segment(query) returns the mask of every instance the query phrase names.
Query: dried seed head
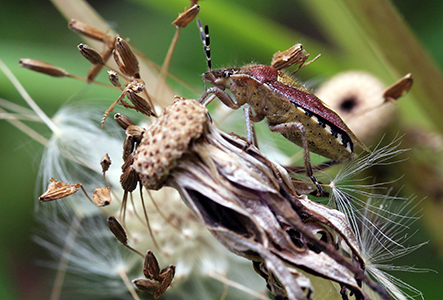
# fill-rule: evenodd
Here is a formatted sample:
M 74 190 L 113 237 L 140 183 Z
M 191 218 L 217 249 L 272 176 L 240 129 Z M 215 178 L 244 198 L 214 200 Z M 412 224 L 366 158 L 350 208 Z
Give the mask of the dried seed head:
M 105 173 L 109 168 L 111 164 L 111 160 L 107 152 L 102 158 L 100 162 L 100 164 L 102 168 L 102 172 Z
M 42 202 L 47 202 L 60 199 L 76 193 L 81 186 L 81 184 L 80 183 L 74 184 L 69 184 L 58 181 L 51 177 L 50 181 L 51 183 L 49 184 L 47 189 L 45 193 L 40 196 L 39 199 Z
M 162 181 L 169 175 L 169 170 L 175 167 L 179 158 L 186 152 L 191 141 L 197 139 L 202 133 L 204 129 L 204 125 L 208 120 L 207 109 L 194 100 L 181 100 L 175 102 L 165 110 L 156 123 L 149 128 L 145 133 L 142 141 L 137 150 L 135 155 L 133 167 L 139 175 L 142 182 L 146 188 L 155 189 L 160 188 Z
M 108 222 L 108 226 L 111 231 L 118 240 L 121 243 L 126 246 L 128 242 L 127 235 L 124 229 L 114 216 L 109 216 L 107 222 Z
M 99 64 L 103 65 L 104 63 L 102 56 L 96 51 L 92 48 L 85 44 L 80 43 L 77 47 L 82 55 L 90 62 L 94 65 Z
M 112 199 L 110 191 L 111 192 L 110 188 L 97 188 L 93 193 L 93 199 L 95 203 L 98 207 L 102 207 L 106 206 L 110 204 Z
M 309 54 L 306 50 L 302 48 L 302 44 L 298 43 L 290 48 L 282 52 L 279 51 L 274 54 L 272 59 L 271 66 L 279 70 L 287 68 L 294 64 L 301 64 L 305 62 L 308 58 Z
M 19 62 L 20 66 L 31 70 L 51 76 L 56 77 L 62 77 L 69 76 L 69 73 L 64 70 L 60 68 L 45 62 L 33 59 L 27 58 L 22 58 Z
M 114 115 L 114 119 L 120 127 L 126 130 L 128 126 L 133 125 L 135 125 L 135 123 L 126 116 L 122 114 L 118 113 Z
M 140 78 L 139 71 L 139 64 L 137 59 L 135 55 L 130 48 L 128 44 L 125 40 L 118 36 L 115 41 L 114 59 L 118 66 L 121 72 L 128 76 L 136 78 Z
M 98 41 L 107 42 L 109 38 L 106 33 L 96 28 L 74 19 L 73 19 L 67 24 L 70 29 L 75 31 L 83 35 Z
M 394 102 L 395 103 L 398 98 L 402 97 L 404 93 L 408 92 L 412 86 L 413 82 L 413 78 L 410 72 L 406 75 L 400 79 L 392 85 L 386 89 L 384 93 L 383 94 L 383 98 L 388 101 Z
M 112 70 L 108 70 L 107 73 L 108 73 L 108 77 L 110 81 L 113 85 L 113 86 L 117 87 L 121 87 L 121 82 L 120 84 L 118 76 L 117 72 L 116 72 Z
M 192 6 L 187 10 L 183 13 L 179 14 L 179 15 L 176 20 L 172 22 L 172 24 L 178 27 L 185 28 L 189 23 L 193 21 L 198 14 L 200 9 L 200 6 L 196 4 L 195 4 Z
M 149 102 L 142 97 L 134 93 L 129 92 L 128 94 L 127 92 L 127 96 L 131 101 L 134 106 L 136 111 L 140 112 L 149 117 L 151 116 L 155 116 L 154 112 L 149 103 Z

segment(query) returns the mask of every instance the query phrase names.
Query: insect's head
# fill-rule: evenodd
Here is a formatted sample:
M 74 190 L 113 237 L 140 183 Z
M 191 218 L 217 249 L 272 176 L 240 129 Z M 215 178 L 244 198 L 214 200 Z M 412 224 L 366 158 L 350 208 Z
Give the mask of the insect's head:
M 209 83 L 215 86 L 219 86 L 228 87 L 231 83 L 232 79 L 231 78 L 232 75 L 237 73 L 239 69 L 237 68 L 228 68 L 230 69 L 226 69 L 212 70 L 209 72 L 203 74 L 204 81 Z

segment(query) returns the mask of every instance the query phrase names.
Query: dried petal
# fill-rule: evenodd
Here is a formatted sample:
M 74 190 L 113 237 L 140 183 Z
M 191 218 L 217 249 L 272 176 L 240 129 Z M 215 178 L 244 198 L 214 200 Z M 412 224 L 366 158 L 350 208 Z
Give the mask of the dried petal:
M 160 274 L 160 268 L 157 260 L 155 256 L 152 251 L 147 251 L 144 262 L 143 270 L 144 276 L 148 279 L 153 279 L 157 281 L 161 281 Z
M 148 280 L 144 279 L 136 279 L 132 281 L 137 288 L 142 291 L 148 292 L 152 294 L 156 292 L 155 291 L 159 284 L 158 282 L 152 282 Z
M 22 58 L 19 62 L 20 66 L 31 70 L 51 76 L 56 77 L 62 77 L 69 76 L 69 73 L 64 70 L 60 68 L 45 62 L 33 59 L 27 58 Z
M 412 73 L 409 73 L 386 89 L 384 93 L 383 94 L 383 98 L 386 100 L 391 101 L 395 103 L 398 98 L 402 97 L 404 93 L 408 92 L 412 86 L 413 82 L 413 78 L 411 74 Z
M 90 62 L 94 65 L 98 64 L 102 64 L 103 66 L 104 62 L 102 56 L 96 51 L 92 48 L 85 44 L 80 43 L 77 47 L 82 55 Z
M 136 78 L 140 78 L 139 71 L 139 64 L 137 59 L 135 55 L 130 48 L 128 44 L 125 40 L 118 36 L 115 41 L 114 59 L 119 67 L 120 71 L 126 75 Z
M 132 165 L 133 161 L 133 154 L 131 153 L 126 159 L 122 167 L 123 173 L 120 178 L 120 182 L 122 187 L 125 192 L 132 192 L 136 188 L 139 181 L 139 177 L 137 173 L 134 169 Z
M 126 130 L 126 134 L 129 136 L 132 136 L 134 142 L 136 143 L 140 143 L 143 137 L 144 132 L 146 131 L 143 127 L 135 125 L 129 125 Z
M 127 93 L 127 97 L 130 99 L 134 106 L 136 111 L 140 112 L 149 117 L 150 116 L 155 116 L 151 107 L 148 101 L 142 97 L 134 93 Z
M 95 203 L 98 207 L 103 207 L 109 205 L 111 202 L 111 192 L 110 188 L 97 188 L 93 193 L 93 199 Z
M 277 69 L 284 69 L 294 64 L 304 63 L 308 58 L 309 54 L 306 50 L 302 48 L 302 44 L 298 43 L 290 48 L 282 52 L 279 51 L 274 54 L 272 59 L 271 66 Z
M 42 202 L 47 202 L 60 199 L 76 193 L 81 186 L 83 186 L 79 183 L 75 184 L 69 184 L 58 181 L 51 177 L 50 181 L 51 183 L 49 184 L 47 189 L 45 193 L 40 196 L 39 199 Z
M 124 229 L 114 216 L 109 216 L 107 222 L 108 222 L 108 226 L 111 231 L 118 240 L 121 243 L 126 246 L 128 242 L 127 235 Z
M 125 131 L 127 128 L 127 127 L 131 125 L 135 125 L 135 123 L 126 116 L 122 114 L 118 113 L 114 115 L 114 119 L 120 127 L 122 127 Z
M 104 32 L 96 28 L 74 19 L 73 19 L 68 23 L 68 27 L 73 30 L 79 33 L 88 37 L 99 41 L 105 42 L 110 38 Z
M 160 275 L 162 279 L 161 283 L 157 288 L 154 294 L 154 298 L 156 299 L 162 295 L 171 284 L 175 274 L 175 266 L 171 265 L 170 264 L 167 268 L 163 269 Z
M 187 10 L 183 13 L 179 14 L 179 15 L 176 20 L 172 22 L 172 24 L 178 27 L 185 28 L 189 23 L 193 21 L 198 14 L 200 9 L 200 6 L 196 4 L 195 4 L 192 6 Z

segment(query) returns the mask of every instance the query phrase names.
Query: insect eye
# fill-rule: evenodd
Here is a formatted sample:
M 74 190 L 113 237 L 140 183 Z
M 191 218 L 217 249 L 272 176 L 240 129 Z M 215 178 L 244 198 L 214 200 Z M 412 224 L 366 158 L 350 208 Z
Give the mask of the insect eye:
M 222 76 L 223 78 L 227 78 L 230 77 L 231 73 L 230 71 L 226 70 L 224 72 L 223 70 Z

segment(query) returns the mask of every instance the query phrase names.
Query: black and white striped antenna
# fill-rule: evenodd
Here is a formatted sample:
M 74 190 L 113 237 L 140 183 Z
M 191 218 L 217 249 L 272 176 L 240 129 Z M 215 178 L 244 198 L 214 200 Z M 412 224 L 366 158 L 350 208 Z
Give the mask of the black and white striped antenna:
M 210 53 L 210 41 L 208 25 L 205 25 L 205 29 L 203 31 L 203 27 L 201 23 L 200 19 L 197 19 L 198 26 L 201 34 L 201 37 L 204 47 L 209 72 L 212 72 L 212 65 Z

